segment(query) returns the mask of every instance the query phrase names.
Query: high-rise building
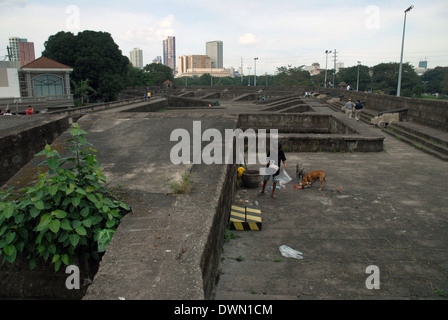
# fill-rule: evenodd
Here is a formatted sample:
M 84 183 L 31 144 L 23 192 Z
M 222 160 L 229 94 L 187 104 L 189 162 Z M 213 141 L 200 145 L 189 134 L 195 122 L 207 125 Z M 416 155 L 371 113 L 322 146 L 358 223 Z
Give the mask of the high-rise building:
M 133 66 L 140 69 L 143 69 L 143 51 L 139 48 L 134 48 L 130 53 L 130 60 Z
M 422 68 L 426 70 L 427 70 L 428 62 L 425 60 L 421 60 L 423 61 L 419 61 L 419 66 L 417 67 Z
M 176 54 L 175 37 L 173 36 L 168 36 L 166 40 L 163 41 L 163 64 L 169 66 L 172 70 L 173 68 L 173 73 L 176 69 Z
M 418 69 L 417 67 L 415 70 L 417 74 L 417 75 L 422 76 L 428 69 L 428 62 L 425 58 L 425 60 L 424 60 L 419 61 Z
M 211 58 L 212 68 L 223 68 L 223 42 L 221 41 L 211 41 L 206 43 L 206 55 L 207 55 Z
M 180 56 L 178 59 L 178 68 L 177 72 L 176 77 L 199 77 L 205 74 L 209 74 L 213 77 L 235 77 L 235 70 L 232 68 L 227 69 L 221 68 L 211 68 L 211 58 L 207 55 L 190 55 L 188 56 Z
M 210 74 L 211 64 L 211 60 L 209 56 L 205 55 L 190 55 L 188 56 L 180 56 L 178 59 L 178 74 L 184 74 L 190 72 L 194 72 L 194 69 L 208 69 L 208 70 Z
M 20 61 L 20 65 L 22 66 L 30 62 L 35 60 L 35 56 L 34 43 L 32 42 L 28 42 L 27 39 L 15 37 L 9 37 L 9 51 L 8 53 L 10 57 L 10 61 Z

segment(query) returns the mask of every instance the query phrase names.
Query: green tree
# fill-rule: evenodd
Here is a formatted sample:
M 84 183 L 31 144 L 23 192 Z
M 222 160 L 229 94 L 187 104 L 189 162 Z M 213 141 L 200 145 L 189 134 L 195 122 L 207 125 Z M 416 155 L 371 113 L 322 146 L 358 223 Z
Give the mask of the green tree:
M 83 79 L 90 79 L 90 86 L 97 92 L 92 97 L 98 100 L 103 100 L 110 101 L 116 99 L 120 91 L 126 87 L 129 59 L 123 55 L 109 33 L 104 32 L 88 31 L 79 32 L 76 36 L 71 33 L 62 31 L 50 37 L 44 44 L 45 48 L 42 55 L 70 66 L 74 69 L 71 75 L 72 80 L 76 83 L 80 83 Z
M 135 67 L 130 63 L 128 66 L 127 81 L 127 87 L 149 86 L 152 84 L 152 80 L 150 74 L 147 72 L 141 69 L 139 69 Z
M 337 74 L 337 83 L 344 82 L 351 85 L 352 89 L 356 90 L 358 82 L 358 66 L 351 66 L 353 67 L 344 68 L 340 69 Z M 361 65 L 359 67 L 359 91 L 367 91 L 370 87 L 371 82 L 369 72 L 369 67 Z
M 312 75 L 311 77 L 312 85 L 318 87 L 325 87 L 325 70 L 323 70 L 323 71 L 316 75 Z M 332 88 L 333 77 L 334 69 L 328 69 L 327 72 L 327 84 L 328 88 Z M 338 81 L 336 76 L 336 78 L 336 84 Z
M 448 94 L 448 67 L 437 67 L 428 71 L 420 78 L 425 85 L 425 91 L 428 93 L 433 93 Z
M 152 63 L 145 66 L 143 70 L 147 72 L 150 79 L 150 85 L 155 86 L 162 86 L 163 82 L 167 80 L 174 81 L 174 79 L 173 70 L 169 67 L 162 64 Z
M 382 63 L 377 65 L 372 68 L 373 74 L 373 90 L 379 92 L 384 93 L 390 95 L 396 95 L 398 82 L 399 63 Z M 412 66 L 408 63 L 404 63 L 402 71 L 402 79 L 401 88 L 403 96 L 408 96 L 413 93 L 415 87 L 422 82 Z
M 230 77 L 214 77 L 213 80 L 213 85 L 224 86 L 231 86 L 236 85 L 235 79 L 234 79 Z M 239 83 L 241 83 L 240 81 Z
M 206 74 L 202 74 L 199 78 L 199 84 L 203 86 L 206 86 L 211 84 L 211 77 L 209 73 L 204 73 Z
M 75 67 L 76 59 L 78 52 L 77 46 L 76 37 L 73 33 L 61 31 L 56 34 L 49 36 L 48 40 L 44 44 L 45 48 L 42 55 L 69 66 L 73 68 Z M 78 82 L 82 79 L 77 79 L 76 82 Z
M 308 71 L 304 70 L 304 66 L 296 67 L 291 68 L 290 66 L 286 67 L 285 65 L 281 67 L 277 68 L 277 73 L 274 79 L 274 85 L 285 86 L 308 86 L 312 85 L 311 76 Z

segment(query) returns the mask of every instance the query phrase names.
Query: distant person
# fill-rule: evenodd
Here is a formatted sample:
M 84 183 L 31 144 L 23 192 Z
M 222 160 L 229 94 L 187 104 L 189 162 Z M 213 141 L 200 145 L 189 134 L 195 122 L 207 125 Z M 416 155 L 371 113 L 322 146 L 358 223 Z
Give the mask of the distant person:
M 147 95 L 148 102 L 150 100 L 151 96 L 151 92 L 148 92 Z
M 30 115 L 34 114 L 34 111 L 32 106 L 28 106 L 28 108 L 26 110 L 26 115 Z
M 265 192 L 266 185 L 271 176 L 273 180 L 273 187 L 271 195 L 272 198 L 275 198 L 275 194 L 276 186 L 279 181 L 278 176 L 280 173 L 280 167 L 282 163 L 285 170 L 286 166 L 286 158 L 284 153 L 282 149 L 282 146 L 279 142 L 277 148 L 272 147 L 268 152 L 267 157 L 268 161 L 266 167 L 266 174 L 264 175 L 264 179 L 262 189 L 259 194 L 264 196 Z M 276 169 L 272 169 L 272 164 L 278 168 L 276 172 L 272 172 Z
M 351 90 L 351 86 L 349 84 L 347 87 L 347 91 Z
M 346 104 L 345 103 L 346 114 L 350 120 L 351 117 L 352 119 L 353 114 L 353 110 L 355 106 L 355 105 L 351 100 L 350 98 Z
M 360 119 L 361 110 L 363 107 L 360 101 L 358 99 L 357 102 L 355 105 L 355 118 L 358 123 Z
M 6 108 L 4 113 L 2 114 L 5 115 L 12 115 L 12 114 L 10 109 Z

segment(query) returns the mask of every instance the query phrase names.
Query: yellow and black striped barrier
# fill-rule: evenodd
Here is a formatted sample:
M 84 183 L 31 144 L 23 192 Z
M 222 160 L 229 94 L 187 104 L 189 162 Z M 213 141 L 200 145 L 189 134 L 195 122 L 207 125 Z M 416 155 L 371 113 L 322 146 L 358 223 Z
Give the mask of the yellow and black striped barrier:
M 260 208 L 255 206 L 247 206 L 245 207 L 233 205 L 231 208 L 230 221 L 230 230 L 247 231 L 252 230 L 257 231 L 261 231 L 262 227 L 262 223 L 261 212 Z

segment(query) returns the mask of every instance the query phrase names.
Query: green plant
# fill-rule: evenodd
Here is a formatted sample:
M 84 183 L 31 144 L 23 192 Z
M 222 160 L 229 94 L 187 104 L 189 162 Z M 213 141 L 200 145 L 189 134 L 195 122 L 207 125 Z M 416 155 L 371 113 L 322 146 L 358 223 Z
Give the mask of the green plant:
M 124 214 L 131 209 L 123 202 L 110 199 L 104 186 L 106 179 L 101 170 L 92 148 L 83 148 L 89 144 L 86 139 L 87 132 L 83 131 L 76 122 L 69 131 L 73 138 L 66 141 L 69 145 L 69 149 L 74 156 L 63 158 L 56 150 L 52 150 L 49 145 L 35 156 L 44 156 L 45 160 L 40 164 L 48 167 L 47 172 L 39 175 L 38 182 L 33 186 L 21 189 L 19 193 L 13 193 L 11 188 L 0 193 L 0 258 L 3 257 L 2 264 L 6 261 L 13 263 L 19 254 L 29 260 L 30 269 L 34 269 L 39 259 L 53 263 L 56 271 L 60 268 L 62 264 L 69 265 L 79 261 L 87 261 L 91 258 L 99 260 L 99 253 L 104 251 L 119 223 Z
M 224 242 L 227 243 L 231 241 L 229 240 L 236 239 L 240 238 L 241 237 L 234 232 L 229 230 L 229 227 L 227 227 L 224 232 Z
M 275 257 L 274 260 L 274 262 L 282 262 L 282 259 L 278 257 Z

